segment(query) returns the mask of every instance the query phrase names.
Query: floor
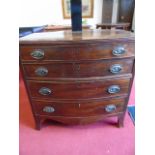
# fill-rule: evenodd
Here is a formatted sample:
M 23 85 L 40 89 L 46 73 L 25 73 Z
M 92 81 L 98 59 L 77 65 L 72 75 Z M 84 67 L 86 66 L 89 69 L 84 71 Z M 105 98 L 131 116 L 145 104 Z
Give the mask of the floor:
M 134 125 L 131 120 L 127 112 L 125 117 L 124 128 L 118 128 L 114 125 L 116 121 L 115 118 L 110 119 L 106 122 L 101 121 L 90 125 L 80 126 L 68 126 L 57 124 L 50 122 L 45 123 L 40 131 L 34 130 L 34 122 L 25 89 L 22 79 L 20 79 L 20 155 L 134 155 L 135 146 L 134 141 L 135 143 L 134 137 L 135 139 Z M 129 103 L 132 104 L 134 103 L 134 90 L 133 88 Z

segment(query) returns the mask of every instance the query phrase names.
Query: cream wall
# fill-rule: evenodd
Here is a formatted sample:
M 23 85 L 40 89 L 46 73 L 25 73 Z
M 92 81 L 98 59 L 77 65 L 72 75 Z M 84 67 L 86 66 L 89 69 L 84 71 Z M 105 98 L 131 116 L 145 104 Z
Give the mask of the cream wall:
M 65 19 L 63 19 L 62 10 L 62 4 L 61 0 L 21 0 L 20 3 L 20 8 L 19 19 L 20 27 L 25 26 L 34 26 L 50 24 L 71 24 L 71 20 Z M 97 23 L 101 23 L 102 15 L 102 5 L 103 1 L 101 0 L 94 0 L 94 17 L 92 18 L 87 19 L 87 23 L 93 26 L 94 28 Z
M 112 17 L 112 21 L 110 22 L 115 23 L 116 23 L 118 18 L 118 11 L 119 1 L 117 0 L 113 0 L 113 4 Z

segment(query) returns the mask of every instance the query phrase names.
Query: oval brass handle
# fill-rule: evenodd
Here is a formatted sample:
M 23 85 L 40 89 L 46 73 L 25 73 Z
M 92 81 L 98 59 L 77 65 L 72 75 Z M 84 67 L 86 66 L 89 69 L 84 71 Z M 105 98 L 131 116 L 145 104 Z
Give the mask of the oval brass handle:
M 120 46 L 118 46 L 114 48 L 112 52 L 113 55 L 118 56 L 124 54 L 126 52 L 124 47 Z
M 110 72 L 114 74 L 116 74 L 120 72 L 121 72 L 122 68 L 122 65 L 118 64 L 115 64 L 110 67 Z
M 52 113 L 56 110 L 52 107 L 50 106 L 46 106 L 43 108 L 43 112 Z
M 43 59 L 44 57 L 44 51 L 39 49 L 36 50 L 33 50 L 35 51 L 31 52 L 31 56 L 35 59 Z
M 39 91 L 40 94 L 43 95 L 50 95 L 52 91 L 48 88 L 44 87 L 42 87 Z
M 116 110 L 116 106 L 112 104 L 111 105 L 107 105 L 105 108 L 105 111 L 108 112 L 112 112 Z
M 47 68 L 44 67 L 40 67 L 35 70 L 36 75 L 41 76 L 45 76 L 49 73 L 48 72 Z
M 113 85 L 108 88 L 108 93 L 112 94 L 117 93 L 120 91 L 120 87 L 117 85 Z

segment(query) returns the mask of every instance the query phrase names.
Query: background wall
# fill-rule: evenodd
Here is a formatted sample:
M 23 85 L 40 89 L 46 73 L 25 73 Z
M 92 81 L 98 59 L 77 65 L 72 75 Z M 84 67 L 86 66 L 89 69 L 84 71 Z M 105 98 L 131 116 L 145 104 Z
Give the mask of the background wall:
M 136 31 L 135 30 L 135 10 L 134 12 L 132 25 L 132 30 Z
M 20 3 L 20 13 L 19 23 L 20 23 L 19 27 L 30 26 L 36 26 L 50 24 L 60 24 L 58 25 L 67 24 L 71 24 L 71 20 L 67 19 L 63 19 L 62 8 L 62 1 L 60 0 L 21 0 Z M 94 17 L 92 18 L 88 18 L 86 19 L 88 24 L 92 25 L 94 27 L 97 23 L 101 23 L 102 15 L 102 5 L 103 1 L 101 0 L 94 0 Z

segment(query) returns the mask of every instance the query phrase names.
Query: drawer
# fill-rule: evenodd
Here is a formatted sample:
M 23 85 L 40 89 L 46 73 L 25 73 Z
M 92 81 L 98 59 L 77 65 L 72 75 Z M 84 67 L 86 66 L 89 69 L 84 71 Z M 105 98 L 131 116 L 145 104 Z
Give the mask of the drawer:
M 120 74 L 131 73 L 132 72 L 133 60 L 131 59 L 126 59 L 124 60 L 114 60 L 112 61 L 108 60 L 91 62 L 73 63 L 57 63 L 53 62 L 49 63 L 33 64 L 24 64 L 24 70 L 27 78 L 36 78 L 41 79 L 58 78 L 71 78 L 82 77 L 80 78 L 89 77 L 95 77 L 113 75 Z
M 130 57 L 134 56 L 134 43 L 130 42 L 129 43 L 123 42 L 118 42 L 117 41 L 110 43 L 111 42 L 97 44 L 93 45 L 92 44 L 82 45 L 74 45 L 66 46 L 51 46 L 31 45 L 23 46 L 25 45 L 20 46 L 20 52 L 21 60 L 24 61 L 34 61 L 32 62 L 38 61 L 36 62 L 45 61 L 66 61 L 71 60 L 69 61 L 76 60 L 93 60 L 104 59 L 115 58 Z
M 90 116 L 106 114 L 112 114 L 120 112 L 122 112 L 124 107 L 125 99 L 123 98 L 119 99 L 113 99 L 109 100 L 97 101 L 77 102 L 69 103 L 53 102 L 33 101 L 33 102 L 35 109 L 35 113 L 41 115 L 60 116 L 81 116 L 79 117 L 86 116 Z
M 99 80 L 86 81 L 66 82 L 61 82 L 53 81 L 49 82 L 43 81 L 28 81 L 28 85 L 30 90 L 30 93 L 32 98 L 49 99 L 63 100 L 66 99 L 81 99 L 98 98 L 111 97 L 115 96 L 126 95 L 128 91 L 129 83 L 130 79 L 126 78 L 122 79 L 111 79 L 99 81 Z

